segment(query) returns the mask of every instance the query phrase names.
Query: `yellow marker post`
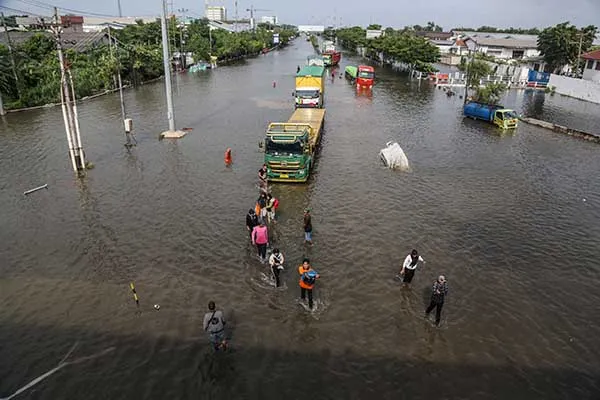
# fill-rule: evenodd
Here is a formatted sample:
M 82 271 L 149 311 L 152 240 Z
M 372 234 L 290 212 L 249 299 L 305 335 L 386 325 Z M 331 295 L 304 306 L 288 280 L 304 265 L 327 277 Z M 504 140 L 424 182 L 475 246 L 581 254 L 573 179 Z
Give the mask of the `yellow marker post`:
M 131 290 L 133 294 L 133 296 L 137 306 L 139 307 L 139 299 L 133 282 L 131 282 L 130 285 Z

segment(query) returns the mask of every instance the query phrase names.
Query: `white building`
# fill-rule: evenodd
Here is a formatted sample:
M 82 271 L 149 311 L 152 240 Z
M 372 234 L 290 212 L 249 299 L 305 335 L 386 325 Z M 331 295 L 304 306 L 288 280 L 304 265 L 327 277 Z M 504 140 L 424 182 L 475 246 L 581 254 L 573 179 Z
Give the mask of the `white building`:
M 263 23 L 273 25 L 277 25 L 278 23 L 278 21 L 277 16 L 262 16 L 261 19 L 261 23 Z
M 583 54 L 581 57 L 585 62 L 583 73 L 583 79 L 600 83 L 600 50 L 596 50 Z
M 227 20 L 226 8 L 222 6 L 206 6 L 205 15 L 208 20 L 214 21 L 218 21 L 222 22 Z
M 138 23 L 136 21 L 140 20 L 144 23 L 151 23 L 157 21 L 157 17 L 111 17 L 107 18 L 95 17 L 88 17 L 86 15 L 83 19 L 83 32 L 98 32 L 103 30 L 108 27 L 112 29 L 122 29 L 128 25 L 134 25 Z
M 527 39 L 515 39 L 509 35 L 502 38 L 496 38 L 486 34 L 468 36 L 464 41 L 468 47 L 474 46 L 478 52 L 492 56 L 499 59 L 527 59 L 540 56 L 540 52 L 537 48 L 537 40 Z

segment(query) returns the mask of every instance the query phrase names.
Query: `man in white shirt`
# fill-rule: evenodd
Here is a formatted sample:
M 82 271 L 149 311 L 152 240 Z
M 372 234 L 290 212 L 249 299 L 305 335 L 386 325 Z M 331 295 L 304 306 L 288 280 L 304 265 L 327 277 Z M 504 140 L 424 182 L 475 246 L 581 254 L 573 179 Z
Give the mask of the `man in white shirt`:
M 419 255 L 416 249 L 413 249 L 409 255 L 405 258 L 400 274 L 403 278 L 403 283 L 406 285 L 410 284 L 414 276 L 417 267 L 419 262 L 425 263 L 424 259 Z

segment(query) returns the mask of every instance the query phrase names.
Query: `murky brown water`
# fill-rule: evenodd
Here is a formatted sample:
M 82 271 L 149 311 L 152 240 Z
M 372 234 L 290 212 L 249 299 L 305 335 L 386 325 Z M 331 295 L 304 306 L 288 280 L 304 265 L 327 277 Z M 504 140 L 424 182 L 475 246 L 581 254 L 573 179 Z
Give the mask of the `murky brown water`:
M 256 198 L 256 173 L 263 157 L 257 146 L 269 121 L 286 120 L 292 111 L 293 74 L 311 50 L 308 42 L 298 41 L 293 47 L 235 66 L 178 78 L 175 100 L 178 125 L 195 129 L 181 142 L 157 141 L 157 134 L 166 127 L 163 84 L 153 84 L 126 93 L 126 104 L 135 122 L 139 145 L 129 153 L 123 147 L 118 96 L 103 97 L 80 105 L 80 117 L 86 152 L 95 167 L 82 182 L 74 179 L 68 161 L 60 108 L 9 115 L 0 126 L 0 396 L 6 396 L 56 366 L 77 342 L 67 361 L 74 361 L 16 398 L 47 399 L 507 399 L 595 399 L 600 392 L 599 266 L 600 146 L 522 124 L 515 134 L 500 134 L 493 127 L 461 118 L 461 100 L 381 69 L 373 96 L 355 96 L 351 86 L 338 79 L 328 85 L 326 130 L 313 178 L 306 186 L 275 185 L 274 192 L 281 200 L 280 219 L 272 234 L 290 262 L 283 276 L 286 287 L 278 292 L 261 282 L 262 267 L 248 244 L 243 217 Z M 210 355 L 200 321 L 210 298 L 224 308 L 233 325 L 231 354 Z M 295 266 L 307 254 L 322 277 L 316 290 L 320 311 L 310 316 L 295 303 L 298 295 Z M 432 280 L 443 272 L 451 285 L 440 330 L 422 318 Z M 514 91 L 504 103 L 560 119 L 571 118 L 558 97 L 541 102 Z M 377 153 L 389 139 L 398 140 L 411 162 L 412 172 L 396 174 L 382 167 Z M 415 246 L 428 262 L 417 273 L 412 290 L 402 290 L 393 278 L 403 257 Z M 301 210 L 312 207 L 315 247 L 304 248 Z M 234 166 L 229 170 L 222 165 L 224 148 L 233 148 Z M 128 285 L 133 280 L 142 302 L 137 314 Z M 49 189 L 24 197 L 22 191 L 46 183 Z M 598 121 L 585 118 L 590 127 Z

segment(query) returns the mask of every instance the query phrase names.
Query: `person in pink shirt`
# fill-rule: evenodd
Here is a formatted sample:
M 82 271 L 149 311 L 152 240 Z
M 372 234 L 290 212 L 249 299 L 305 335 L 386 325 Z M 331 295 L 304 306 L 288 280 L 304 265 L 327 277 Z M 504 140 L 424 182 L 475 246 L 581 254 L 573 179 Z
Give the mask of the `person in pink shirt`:
M 252 243 L 257 246 L 257 252 L 259 257 L 263 263 L 266 262 L 266 252 L 268 241 L 268 230 L 263 220 L 261 220 L 259 225 L 253 228 L 252 235 Z

